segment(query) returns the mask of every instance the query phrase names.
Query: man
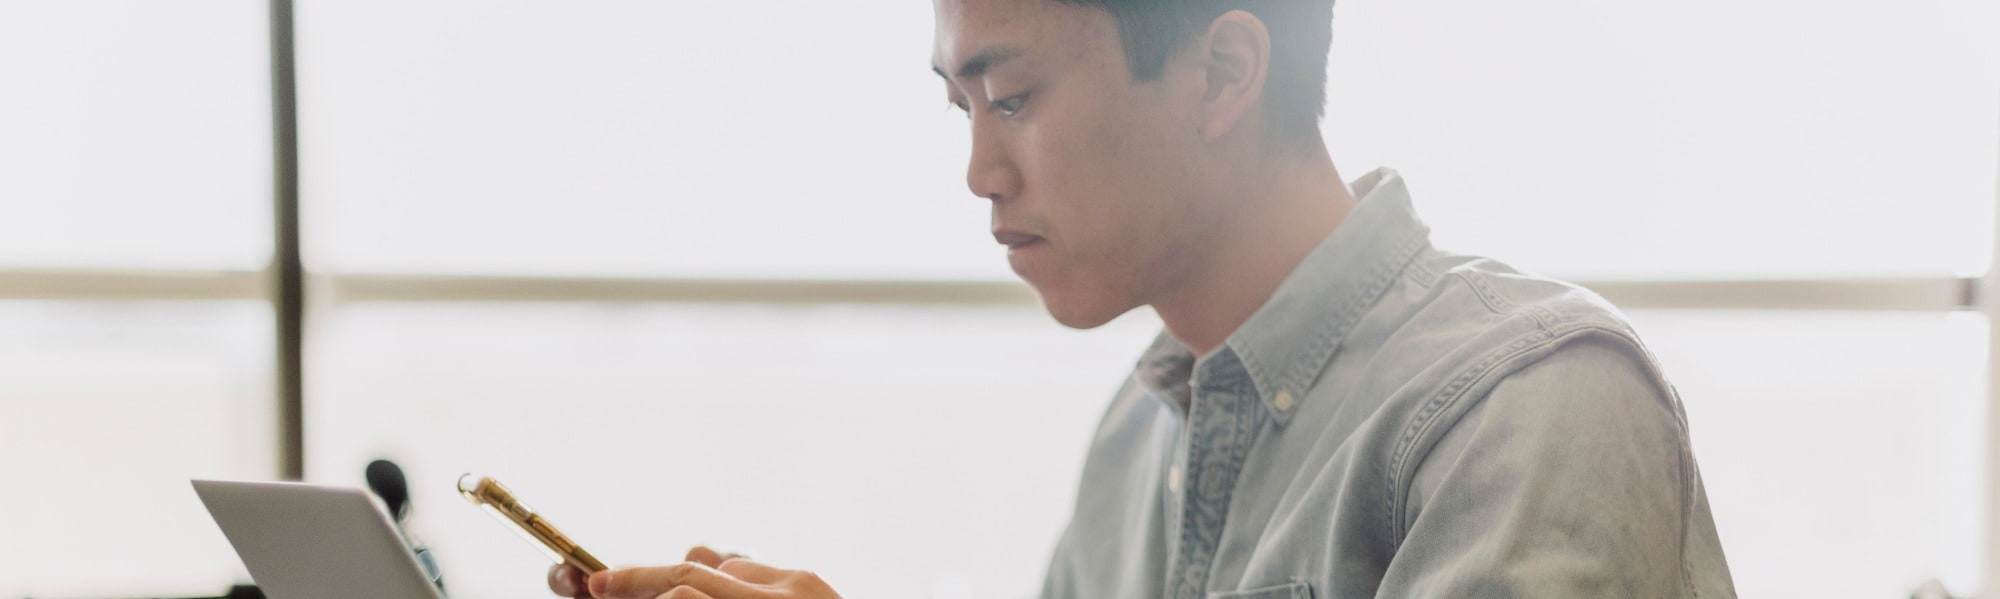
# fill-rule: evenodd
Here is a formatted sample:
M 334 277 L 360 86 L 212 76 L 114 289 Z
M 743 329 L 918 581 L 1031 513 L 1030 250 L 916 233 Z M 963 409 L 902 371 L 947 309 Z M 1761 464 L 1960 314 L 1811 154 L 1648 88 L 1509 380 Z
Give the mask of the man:
M 1074 516 L 1048 570 L 1043 595 L 1050 598 L 1567 597 L 1733 597 L 1733 591 L 1675 393 L 1618 312 L 1587 291 L 1432 247 L 1397 173 L 1382 169 L 1345 185 L 1319 136 L 1332 0 L 936 0 L 934 64 L 952 102 L 968 112 L 973 142 L 967 185 L 992 205 L 994 237 L 1055 318 L 1069 327 L 1093 328 L 1142 305 L 1154 309 L 1167 326 L 1111 404 L 1087 458 Z M 551 570 L 551 587 L 560 594 L 611 597 L 835 597 L 834 591 L 813 575 L 720 556 L 698 547 L 683 565 L 615 570 L 584 581 L 567 569 Z

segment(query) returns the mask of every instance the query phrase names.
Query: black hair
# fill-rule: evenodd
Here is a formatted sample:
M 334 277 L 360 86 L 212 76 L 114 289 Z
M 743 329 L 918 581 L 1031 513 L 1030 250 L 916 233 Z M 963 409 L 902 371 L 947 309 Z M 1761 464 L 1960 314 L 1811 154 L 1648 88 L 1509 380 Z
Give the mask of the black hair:
M 1331 41 L 1333 0 L 1054 0 L 1064 4 L 1102 8 L 1112 15 L 1117 23 L 1130 72 L 1137 82 L 1159 78 L 1169 57 L 1203 33 L 1216 17 L 1233 10 L 1245 10 L 1262 21 L 1270 33 L 1271 57 L 1263 95 L 1272 137 L 1302 145 L 1319 140 L 1318 122 L 1325 112 L 1327 59 Z

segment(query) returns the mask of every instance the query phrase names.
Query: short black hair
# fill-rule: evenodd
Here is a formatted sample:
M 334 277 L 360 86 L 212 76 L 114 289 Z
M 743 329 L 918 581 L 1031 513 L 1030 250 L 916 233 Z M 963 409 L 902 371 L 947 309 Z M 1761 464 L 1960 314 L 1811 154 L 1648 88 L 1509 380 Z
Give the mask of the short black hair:
M 1216 17 L 1233 10 L 1243 10 L 1259 18 L 1270 32 L 1271 54 L 1264 95 L 1272 136 L 1301 145 L 1319 140 L 1318 124 L 1325 108 L 1327 60 L 1330 50 L 1333 0 L 1053 0 L 1065 4 L 1105 9 L 1117 22 L 1132 78 L 1142 82 L 1159 78 L 1169 57 L 1203 33 Z

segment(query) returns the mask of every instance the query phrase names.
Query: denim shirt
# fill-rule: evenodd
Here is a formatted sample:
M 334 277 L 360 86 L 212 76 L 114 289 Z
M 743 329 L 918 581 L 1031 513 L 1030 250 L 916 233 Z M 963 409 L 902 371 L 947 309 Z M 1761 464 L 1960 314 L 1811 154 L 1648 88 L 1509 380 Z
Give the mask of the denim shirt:
M 1073 516 L 1051 561 L 1042 596 L 1051 599 L 1147 598 L 1280 599 L 1386 597 L 1734 597 L 1734 590 L 1690 445 L 1686 420 L 1677 394 L 1622 316 L 1598 296 L 1575 286 L 1522 273 L 1490 260 L 1433 249 L 1399 176 L 1384 168 L 1353 184 L 1361 204 L 1283 282 L 1273 296 L 1219 348 L 1198 360 L 1166 333 L 1159 337 L 1107 409 L 1087 457 Z

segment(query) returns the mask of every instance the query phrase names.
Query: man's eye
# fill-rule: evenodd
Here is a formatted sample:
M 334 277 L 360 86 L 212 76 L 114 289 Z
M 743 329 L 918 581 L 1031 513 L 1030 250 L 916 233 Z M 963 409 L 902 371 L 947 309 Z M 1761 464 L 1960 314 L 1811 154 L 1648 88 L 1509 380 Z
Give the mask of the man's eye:
M 1029 96 L 1026 92 L 1018 95 L 994 101 L 991 106 L 1005 117 L 1012 117 L 1022 109 Z
M 948 106 L 955 108 L 961 112 L 963 116 L 969 119 L 970 117 L 970 109 L 968 104 L 962 101 L 952 100 L 948 101 Z

